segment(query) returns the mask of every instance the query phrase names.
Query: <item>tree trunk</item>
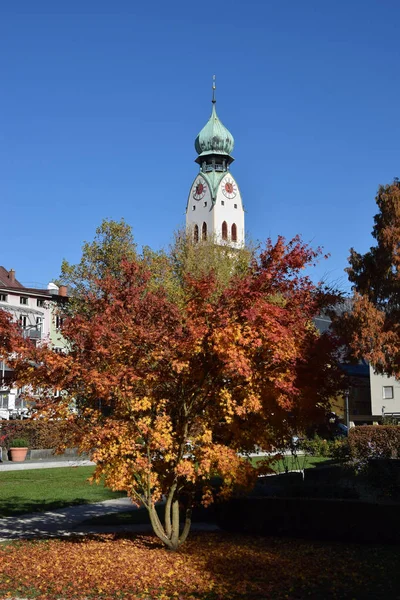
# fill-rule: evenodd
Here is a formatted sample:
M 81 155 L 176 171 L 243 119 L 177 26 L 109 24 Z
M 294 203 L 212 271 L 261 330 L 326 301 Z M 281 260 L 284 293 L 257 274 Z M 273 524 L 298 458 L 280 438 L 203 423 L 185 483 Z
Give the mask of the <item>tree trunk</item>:
M 165 508 L 164 519 L 165 525 L 163 526 L 156 511 L 154 504 L 150 504 L 148 510 L 152 527 L 154 532 L 161 541 L 171 550 L 177 550 L 185 541 L 190 531 L 191 523 L 191 516 L 192 510 L 191 506 L 187 506 L 185 513 L 185 520 L 182 532 L 180 533 L 179 501 L 174 495 L 176 487 L 173 488 L 167 498 Z

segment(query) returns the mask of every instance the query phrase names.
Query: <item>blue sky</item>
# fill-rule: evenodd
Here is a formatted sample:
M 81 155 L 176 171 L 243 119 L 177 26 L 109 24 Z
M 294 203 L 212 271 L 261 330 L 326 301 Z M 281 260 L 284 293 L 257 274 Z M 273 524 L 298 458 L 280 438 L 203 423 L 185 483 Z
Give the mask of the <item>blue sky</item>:
M 78 262 L 83 240 L 91 240 L 103 218 L 124 219 L 132 226 L 137 243 L 158 248 L 168 245 L 174 230 L 183 224 L 187 195 L 197 171 L 193 141 L 211 114 L 211 75 L 217 75 L 217 108 L 219 117 L 235 136 L 233 172 L 240 186 L 246 207 L 246 229 L 253 240 L 300 234 L 314 245 L 322 245 L 332 257 L 318 266 L 314 274 L 349 289 L 344 270 L 351 245 L 364 253 L 372 243 L 371 232 L 376 207 L 374 199 L 378 185 L 400 175 L 399 34 L 400 4 L 394 0 L 255 0 L 206 3 L 185 1 L 79 0 L 58 3 L 53 0 L 2 0 L 0 7 L 0 153 L 1 265 L 15 269 L 21 282 L 44 284 L 58 276 L 62 258 Z

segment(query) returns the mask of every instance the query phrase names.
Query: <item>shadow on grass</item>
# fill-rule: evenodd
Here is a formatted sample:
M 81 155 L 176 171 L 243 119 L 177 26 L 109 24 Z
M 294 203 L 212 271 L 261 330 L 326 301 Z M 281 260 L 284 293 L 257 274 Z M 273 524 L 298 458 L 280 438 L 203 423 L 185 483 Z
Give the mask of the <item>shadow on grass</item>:
M 331 459 L 327 458 L 322 462 L 318 462 L 314 463 L 314 468 L 318 469 L 322 469 L 325 467 L 334 465 L 337 466 L 341 466 L 342 463 L 336 459 Z
M 139 508 L 138 510 L 116 513 L 110 513 L 97 517 L 92 518 L 80 523 L 77 527 L 86 526 L 117 526 L 146 525 L 150 525 L 150 519 L 146 508 Z M 200 506 L 193 509 L 192 518 L 192 523 L 216 523 L 216 516 L 214 506 L 207 508 Z M 156 506 L 157 514 L 163 523 L 165 506 L 163 505 Z M 183 515 L 181 515 L 181 522 L 183 522 Z
M 370 600 L 381 598 L 388 600 L 399 600 L 400 579 L 398 568 L 398 556 L 391 546 L 303 540 L 290 538 L 264 537 L 216 533 L 215 538 L 218 551 L 210 552 L 210 557 L 204 570 L 212 574 L 232 590 L 229 597 L 250 600 L 264 600 L 271 597 L 275 600 L 311 598 L 317 600 Z M 234 552 L 224 551 L 224 543 L 229 542 Z M 201 542 L 201 534 L 195 533 L 193 537 Z

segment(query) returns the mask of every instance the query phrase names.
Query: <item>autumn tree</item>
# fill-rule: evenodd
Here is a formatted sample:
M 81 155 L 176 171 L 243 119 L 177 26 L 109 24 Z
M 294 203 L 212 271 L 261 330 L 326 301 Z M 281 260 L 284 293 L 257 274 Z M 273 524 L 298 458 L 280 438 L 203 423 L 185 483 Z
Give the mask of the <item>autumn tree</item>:
M 376 245 L 372 246 L 368 252 L 361 254 L 352 249 L 349 259 L 350 267 L 346 269 L 355 294 L 351 310 L 346 311 L 339 321 L 338 328 L 347 340 L 354 354 L 369 360 L 377 372 L 400 377 L 400 182 L 396 178 L 392 184 L 379 186 L 376 200 L 379 211 L 374 218 L 372 234 L 376 241 Z
M 16 323 L 12 321 L 12 316 L 6 311 L 0 308 L 0 361 L 4 361 L 8 359 L 13 350 L 23 342 L 21 331 Z
M 133 260 L 136 255 L 136 245 L 134 241 L 131 227 L 122 219 L 118 221 L 104 219 L 100 226 L 96 229 L 95 239 L 91 242 L 84 242 L 82 249 L 82 257 L 78 264 L 71 264 L 65 258 L 62 262 L 59 283 L 68 286 L 70 299 L 84 297 L 88 290 L 93 290 L 97 280 L 102 278 L 109 274 L 118 277 L 121 270 L 121 264 L 123 260 Z
M 10 359 L 15 351 L 25 351 L 28 343 L 23 337 L 21 329 L 18 324 L 14 322 L 10 313 L 0 308 L 0 362 L 10 363 Z M 6 378 L 4 378 L 4 373 L 0 368 L 0 387 L 10 387 L 17 375 L 12 370 L 8 369 Z
M 337 298 L 309 280 L 302 270 L 313 263 L 319 255 L 297 238 L 288 243 L 280 237 L 275 245 L 268 240 L 265 249 L 240 263 L 234 252 L 217 255 L 230 263 L 229 273 L 218 278 L 215 267 L 199 267 L 202 247 L 195 249 L 180 239 L 170 253 L 135 255 L 121 262 L 117 274 L 108 270 L 98 278 L 98 271 L 86 274 L 89 284 L 78 311 L 64 321 L 63 334 L 68 341 L 69 353 L 60 356 L 44 346 L 21 352 L 15 362 L 21 382 L 29 380 L 42 394 L 40 411 L 48 416 L 65 418 L 79 426 L 80 449 L 89 452 L 96 464 L 95 478 L 104 477 L 106 484 L 114 489 L 125 490 L 133 501 L 146 507 L 155 533 L 170 549 L 176 549 L 184 542 L 190 530 L 192 506 L 199 491 L 205 506 L 213 500 L 212 480 L 218 475 L 222 482 L 219 495 L 228 496 L 235 486 L 250 486 L 259 473 L 244 456 L 259 447 L 272 452 L 289 440 L 295 429 L 300 430 L 319 407 L 327 406 L 338 387 L 340 379 L 332 355 L 333 349 L 328 335 L 320 335 L 313 324 L 313 318 Z M 164 520 L 158 517 L 155 506 L 164 497 L 165 501 Z M 71 414 L 69 405 L 77 399 L 79 410 Z M 65 389 L 65 394 L 54 398 L 53 388 Z

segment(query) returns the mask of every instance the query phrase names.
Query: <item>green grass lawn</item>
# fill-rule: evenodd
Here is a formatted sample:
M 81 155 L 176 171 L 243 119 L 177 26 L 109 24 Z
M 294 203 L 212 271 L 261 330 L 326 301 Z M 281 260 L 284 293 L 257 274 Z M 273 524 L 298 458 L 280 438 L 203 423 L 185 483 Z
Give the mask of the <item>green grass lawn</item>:
M 94 467 L 69 467 L 15 471 L 0 473 L 0 517 L 8 516 L 32 512 L 39 512 L 67 506 L 90 503 L 125 496 L 125 493 L 113 492 L 102 485 L 90 484 L 87 480 L 93 473 Z M 318 463 L 331 462 L 328 458 L 316 457 L 300 457 L 296 460 L 292 457 L 287 457 L 273 464 L 273 468 L 278 472 L 284 472 L 286 466 L 289 470 L 315 467 Z M 146 522 L 147 516 L 146 512 L 139 512 L 131 515 L 131 519 L 143 519 L 136 522 Z M 256 465 L 263 457 L 254 457 L 251 462 Z
M 296 457 L 287 456 L 271 464 L 271 468 L 273 468 L 276 473 L 281 473 L 287 470 L 300 470 L 309 468 L 313 468 L 317 465 L 325 463 L 328 464 L 332 464 L 332 460 L 328 458 L 319 456 L 310 456 L 300 455 Z M 259 457 L 252 457 L 251 461 L 254 466 L 266 458 L 261 456 Z
M 40 512 L 72 505 L 91 503 L 125 496 L 125 493 L 113 492 L 102 485 L 90 484 L 87 480 L 93 473 L 95 467 L 90 466 L 86 467 L 69 467 L 14 471 L 0 473 L 0 517 L 8 516 L 32 512 Z
M 119 513 L 112 513 L 90 519 L 85 521 L 85 525 L 105 525 L 105 526 L 146 524 L 150 524 L 148 513 L 146 509 L 142 508 L 141 509 Z M 302 456 L 295 458 L 291 456 L 275 462 L 272 466 L 277 473 L 285 472 L 286 467 L 290 470 L 309 468 L 315 468 L 317 465 L 326 463 L 331 464 L 332 460 L 322 457 L 304 457 Z M 214 522 L 214 514 L 213 507 L 207 510 L 202 507 L 194 508 L 192 519 L 193 522 Z M 254 466 L 265 458 L 263 457 L 254 457 L 250 460 Z M 162 520 L 164 517 L 164 506 L 158 506 L 157 511 Z

